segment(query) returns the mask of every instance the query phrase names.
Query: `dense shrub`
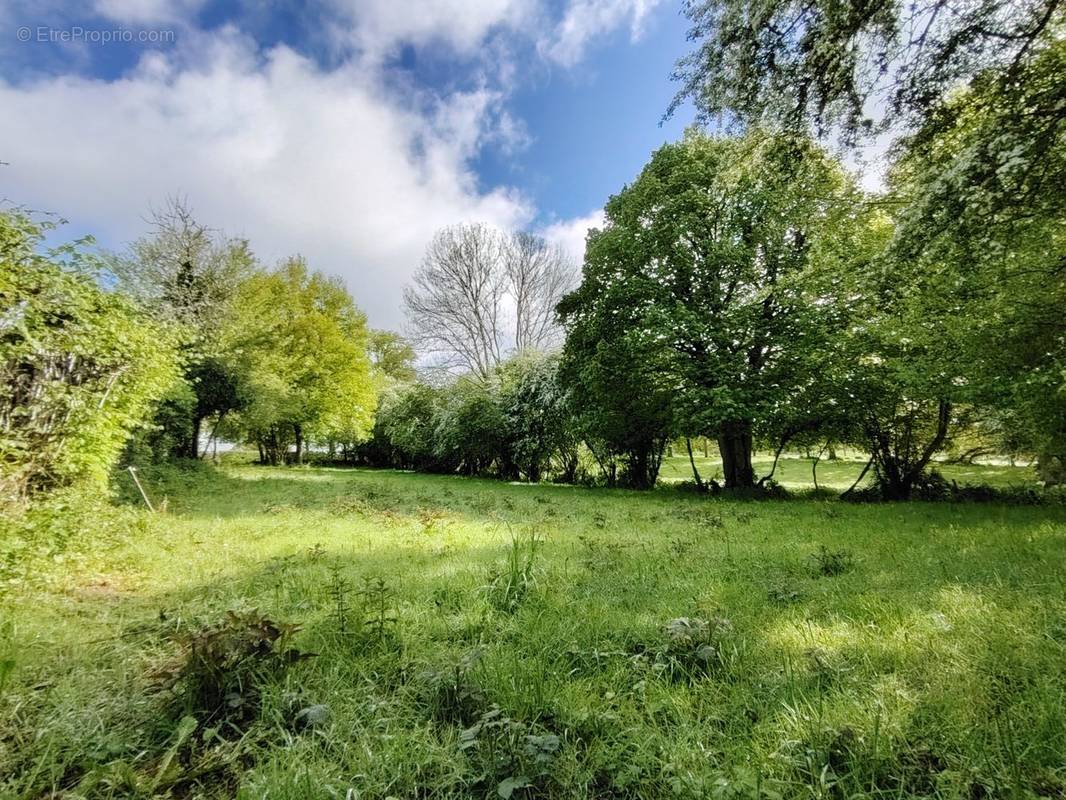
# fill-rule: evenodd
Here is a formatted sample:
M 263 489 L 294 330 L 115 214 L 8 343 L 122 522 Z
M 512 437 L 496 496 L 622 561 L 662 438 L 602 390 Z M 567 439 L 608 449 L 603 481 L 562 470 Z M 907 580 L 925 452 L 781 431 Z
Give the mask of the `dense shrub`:
M 372 436 L 357 452 L 362 461 L 375 465 L 474 475 L 493 475 L 506 479 L 523 479 L 536 482 L 549 476 L 569 482 L 576 481 L 580 467 L 580 440 L 568 393 L 561 387 L 557 357 L 527 353 L 504 364 L 486 380 L 463 376 L 436 387 L 419 382 L 394 385 L 382 392 Z
M 173 384 L 177 370 L 177 354 L 167 331 L 154 324 L 126 297 L 103 290 L 94 279 L 92 258 L 77 244 L 40 254 L 41 243 L 48 227 L 14 211 L 0 214 L 0 387 L 0 461 L 3 465 L 3 491 L 8 495 L 69 484 L 81 479 L 103 481 L 131 432 L 147 420 L 153 404 Z

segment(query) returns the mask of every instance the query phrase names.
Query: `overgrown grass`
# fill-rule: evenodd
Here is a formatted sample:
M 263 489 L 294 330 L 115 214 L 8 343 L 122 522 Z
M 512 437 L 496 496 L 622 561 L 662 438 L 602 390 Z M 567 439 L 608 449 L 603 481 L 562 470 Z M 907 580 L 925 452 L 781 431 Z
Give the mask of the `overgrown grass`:
M 166 469 L 143 477 L 167 512 L 152 517 L 126 492 L 123 506 L 78 515 L 68 507 L 64 546 L 8 548 L 0 614 L 0 796 L 328 798 L 491 797 L 1062 797 L 1066 783 L 1066 508 L 957 504 L 848 505 L 818 501 L 738 502 L 664 490 L 645 494 L 358 470 L 275 469 L 233 464 L 220 469 Z M 225 620 L 238 621 L 240 645 L 224 663 L 241 663 L 239 689 L 226 677 L 221 711 L 185 702 L 161 676 L 177 662 L 187 670 L 193 641 L 231 642 Z M 282 668 L 260 668 L 278 654 L 245 633 L 284 624 L 301 656 Z

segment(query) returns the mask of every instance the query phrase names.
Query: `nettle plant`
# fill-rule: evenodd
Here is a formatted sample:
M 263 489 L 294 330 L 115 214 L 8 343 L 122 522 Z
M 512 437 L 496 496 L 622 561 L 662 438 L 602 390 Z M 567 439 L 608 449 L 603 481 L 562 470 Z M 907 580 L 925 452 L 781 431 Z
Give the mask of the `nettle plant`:
M 460 732 L 459 745 L 475 773 L 474 783 L 489 788 L 494 782 L 497 796 L 506 800 L 518 790 L 542 788 L 551 778 L 551 769 L 562 744 L 560 737 L 509 717 L 497 706 L 493 705 L 473 725 Z
M 178 650 L 177 654 L 155 674 L 165 688 L 171 691 L 182 707 L 183 714 L 191 715 L 202 721 L 224 721 L 241 730 L 258 716 L 262 690 L 270 683 L 279 679 L 290 666 L 313 656 L 292 646 L 292 638 L 301 630 L 298 624 L 277 622 L 254 609 L 246 611 L 229 611 L 220 623 L 180 633 L 174 637 Z
M 657 650 L 654 668 L 672 678 L 694 679 L 708 674 L 723 666 L 725 645 L 733 630 L 732 622 L 725 617 L 715 616 L 709 620 L 697 617 L 681 617 L 670 620 L 663 626 L 664 644 Z

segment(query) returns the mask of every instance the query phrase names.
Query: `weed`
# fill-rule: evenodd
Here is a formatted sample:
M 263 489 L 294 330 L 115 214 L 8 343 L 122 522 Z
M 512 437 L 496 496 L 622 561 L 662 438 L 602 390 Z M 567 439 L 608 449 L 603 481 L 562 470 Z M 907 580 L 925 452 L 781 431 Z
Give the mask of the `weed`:
M 441 532 L 444 528 L 447 522 L 444 512 L 438 509 L 421 509 L 418 516 L 421 527 L 421 532 L 425 535 L 430 535 Z
M 486 696 L 473 679 L 471 673 L 483 654 L 481 648 L 474 648 L 452 665 L 441 669 L 424 671 L 420 674 L 417 682 L 419 698 L 428 711 L 431 718 L 441 722 L 469 725 L 474 723 L 487 704 Z
M 767 593 L 768 599 L 774 603 L 783 605 L 797 602 L 801 597 L 800 592 L 791 584 L 785 581 L 781 581 L 771 586 Z
M 269 682 L 276 679 L 292 664 L 311 657 L 290 645 L 291 639 L 300 629 L 299 625 L 276 622 L 255 610 L 229 611 L 221 623 L 174 635 L 179 650 L 175 657 L 156 672 L 156 676 L 164 687 L 173 691 L 181 700 L 184 712 L 205 721 L 221 719 L 239 728 L 257 716 L 261 689 Z
M 364 581 L 364 587 L 359 593 L 363 600 L 364 606 L 364 625 L 378 645 L 385 643 L 392 628 L 398 622 L 398 614 L 392 606 L 394 598 L 393 592 L 385 580 L 380 577 L 367 577 Z
M 517 790 L 533 789 L 550 781 L 553 763 L 561 747 L 560 736 L 538 729 L 506 716 L 498 706 L 493 706 L 481 715 L 475 723 L 461 732 L 458 745 L 471 763 L 475 786 L 489 787 L 495 784 L 495 794 L 504 800 L 508 800 Z
M 328 586 L 328 592 L 331 602 L 331 616 L 335 629 L 340 635 L 344 636 L 350 633 L 350 623 L 351 609 L 349 599 L 351 592 L 350 582 L 344 577 L 342 567 L 339 563 L 332 563 L 329 568 L 330 575 Z
M 727 637 L 732 633 L 733 627 L 731 621 L 723 617 L 714 617 L 709 620 L 696 617 L 681 617 L 670 620 L 663 626 L 664 644 L 656 650 L 656 669 L 675 679 L 681 677 L 691 680 L 709 673 L 716 667 L 722 664 L 723 646 Z
M 813 575 L 824 577 L 831 577 L 847 573 L 853 569 L 855 561 L 853 554 L 848 549 L 830 550 L 824 545 L 820 545 L 818 551 L 811 555 L 808 559 Z
M 489 603 L 496 609 L 504 613 L 514 613 L 526 597 L 536 586 L 536 560 L 541 541 L 534 533 L 523 540 L 513 536 L 505 565 L 491 574 L 487 592 Z

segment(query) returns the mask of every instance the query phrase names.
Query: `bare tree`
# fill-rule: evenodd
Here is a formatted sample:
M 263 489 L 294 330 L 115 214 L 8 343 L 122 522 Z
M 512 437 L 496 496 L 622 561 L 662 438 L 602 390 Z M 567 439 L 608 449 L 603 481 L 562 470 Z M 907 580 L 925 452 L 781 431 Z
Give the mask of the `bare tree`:
M 444 357 L 448 367 L 461 366 L 484 378 L 500 360 L 503 348 L 500 321 L 504 288 L 499 269 L 503 242 L 498 232 L 487 225 L 451 225 L 438 231 L 429 244 L 421 266 L 414 276 L 414 284 L 404 290 L 404 304 L 411 336 L 418 350 Z
M 228 238 L 197 221 L 187 201 L 180 197 L 170 197 L 162 209 L 153 209 L 150 214 L 151 233 L 131 243 L 128 255 L 112 257 L 111 270 L 123 290 L 140 299 L 157 314 L 190 325 L 200 337 L 217 325 L 239 282 L 248 273 L 254 260 L 245 240 Z
M 561 250 L 530 234 L 507 235 L 485 224 L 447 226 L 435 234 L 411 285 L 403 291 L 409 336 L 420 351 L 437 356 L 444 367 L 465 369 L 485 379 L 509 352 L 527 349 L 546 349 L 558 341 L 554 307 L 572 284 L 573 269 Z
M 543 238 L 527 233 L 517 233 L 508 238 L 505 254 L 504 270 L 515 307 L 514 348 L 519 351 L 530 349 L 545 350 L 558 343 L 561 331 L 555 320 L 555 307 L 564 294 L 571 288 L 575 271 L 572 264 L 560 247 L 549 245 Z

